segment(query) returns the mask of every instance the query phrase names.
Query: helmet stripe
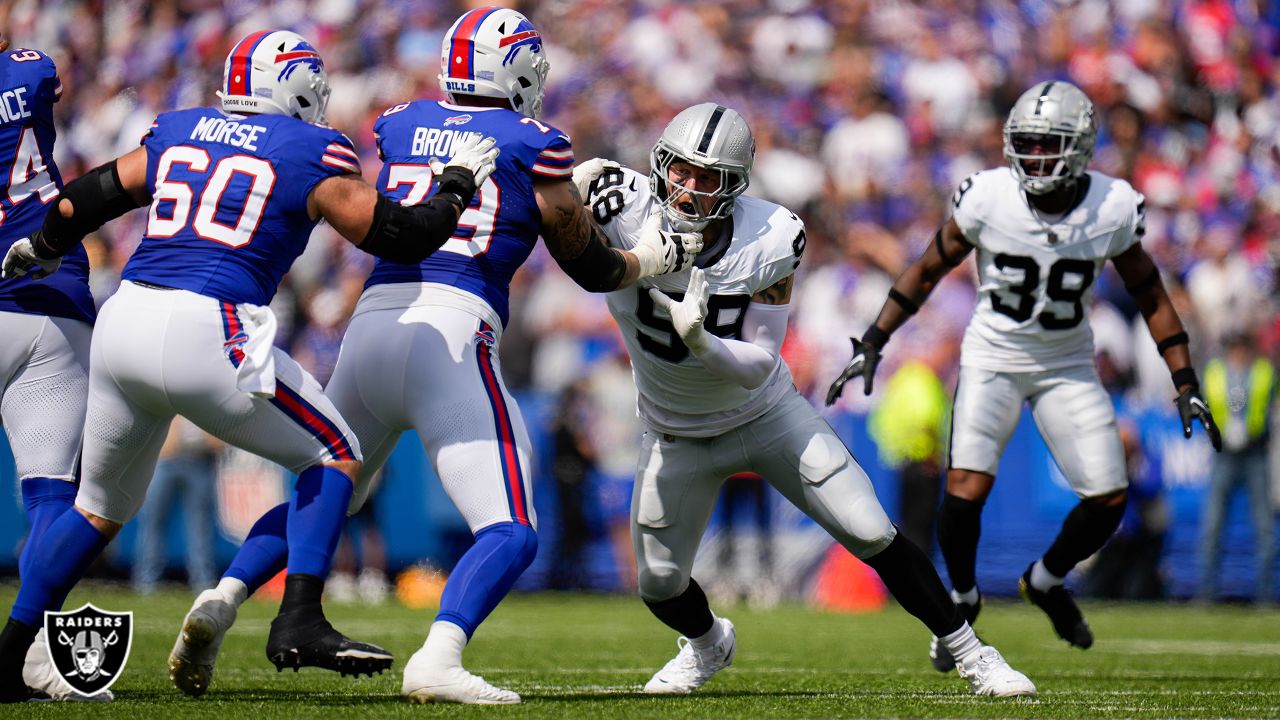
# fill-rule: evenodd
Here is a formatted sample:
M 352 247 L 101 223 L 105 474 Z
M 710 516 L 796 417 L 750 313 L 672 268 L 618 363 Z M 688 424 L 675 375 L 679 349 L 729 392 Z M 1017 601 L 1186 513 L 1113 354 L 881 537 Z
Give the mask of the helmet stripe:
M 226 91 L 228 95 L 237 96 L 250 96 L 252 90 L 250 78 L 250 59 L 254 51 L 263 39 L 274 31 L 265 30 L 251 34 L 238 43 L 231 53 L 230 66 L 226 80 Z
M 460 19 L 451 40 L 449 57 L 448 61 L 449 69 L 448 76 L 452 78 L 474 80 L 473 68 L 474 64 L 474 45 L 473 38 L 476 32 L 488 16 L 499 9 L 495 7 L 478 8 L 469 12 Z
M 1041 114 L 1041 109 L 1044 102 L 1048 97 L 1050 92 L 1056 81 L 1049 81 L 1042 90 L 1038 99 L 1033 113 L 1038 116 Z
M 710 118 L 705 129 L 696 152 L 704 154 L 708 151 L 716 129 L 726 111 L 725 107 L 717 105 Z

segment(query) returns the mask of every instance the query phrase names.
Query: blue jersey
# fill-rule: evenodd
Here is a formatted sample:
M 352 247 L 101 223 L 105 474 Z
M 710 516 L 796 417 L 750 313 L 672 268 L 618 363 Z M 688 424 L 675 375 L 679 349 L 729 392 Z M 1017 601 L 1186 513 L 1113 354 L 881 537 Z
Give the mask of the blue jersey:
M 420 101 L 390 107 L 376 122 L 374 130 L 383 164 L 377 187 L 393 200 L 408 204 L 421 203 L 434 189 L 428 159 L 435 157 L 448 162 L 458 144 L 474 133 L 495 137 L 500 151 L 495 172 L 480 186 L 469 207 L 461 214 L 456 233 L 441 248 L 419 264 L 409 266 L 378 259 L 365 287 L 386 283 L 429 282 L 446 284 L 479 296 L 492 307 L 505 326 L 509 317 L 508 297 L 511 278 L 531 252 L 541 231 L 541 216 L 534 197 L 533 184 L 537 178 L 568 180 L 572 176 L 573 156 L 569 138 L 559 130 L 505 108 L 465 108 L 442 102 Z
M 269 304 L 286 272 L 304 249 L 316 222 L 308 216 L 307 200 L 314 186 L 332 176 L 360 173 L 358 158 L 349 140 L 340 132 L 278 114 L 232 115 L 215 108 L 197 108 L 161 114 L 142 141 L 147 153 L 147 185 L 153 196 L 144 237 L 122 272 L 123 279 L 183 289 L 231 303 Z
M 62 94 L 62 86 L 53 60 L 37 50 L 19 49 L 0 54 L 0 253 L 7 252 L 14 242 L 30 235 L 41 228 L 45 216 L 59 195 L 62 180 L 53 159 L 55 136 L 52 107 Z M 26 277 L 0 281 L 0 311 L 47 315 L 77 319 L 92 323 L 96 314 L 88 283 L 89 266 L 85 250 L 78 244 L 64 258 L 60 269 L 42 281 Z

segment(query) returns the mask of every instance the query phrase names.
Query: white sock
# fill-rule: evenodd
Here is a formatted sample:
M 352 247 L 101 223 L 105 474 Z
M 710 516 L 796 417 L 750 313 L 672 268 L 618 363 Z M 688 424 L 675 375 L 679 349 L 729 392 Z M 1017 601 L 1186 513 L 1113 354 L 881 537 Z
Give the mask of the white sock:
M 712 612 L 713 622 L 711 628 L 707 633 L 695 638 L 689 638 L 690 643 L 696 650 L 707 650 L 715 646 L 722 638 L 722 629 L 718 621 L 718 617 Z
M 1063 584 L 1065 577 L 1059 577 L 1052 574 L 1044 567 L 1043 559 L 1039 559 L 1033 566 L 1030 575 L 1030 583 L 1032 587 L 1041 592 L 1046 592 L 1055 587 Z
M 430 665 L 442 669 L 448 669 L 462 666 L 462 653 L 468 641 L 465 631 L 459 626 L 447 621 L 437 621 L 432 624 L 422 649 Z
M 963 603 L 972 606 L 977 605 L 981 597 L 976 586 L 968 591 L 961 593 L 952 588 L 950 595 L 954 603 L 958 604 Z
M 219 582 L 216 589 L 237 608 L 245 602 L 249 594 L 247 586 L 242 580 L 232 577 L 222 577 Z
M 968 623 L 966 621 L 957 631 L 938 639 L 958 662 L 965 663 L 982 648 L 982 644 Z

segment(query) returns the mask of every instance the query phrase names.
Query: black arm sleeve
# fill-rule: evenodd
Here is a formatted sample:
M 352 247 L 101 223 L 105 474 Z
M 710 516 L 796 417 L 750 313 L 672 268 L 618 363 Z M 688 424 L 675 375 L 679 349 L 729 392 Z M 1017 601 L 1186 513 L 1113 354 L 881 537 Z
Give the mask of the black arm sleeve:
M 440 248 L 456 231 L 459 213 L 449 198 L 434 196 L 422 204 L 406 207 L 393 202 L 380 194 L 375 204 L 374 218 L 369 231 L 358 247 L 371 255 L 397 263 L 412 264 L 418 263 Z
M 113 160 L 68 183 L 62 190 L 58 199 L 46 214 L 43 226 L 38 236 L 33 236 L 33 248 L 37 255 L 49 259 L 62 256 L 89 234 L 108 222 L 142 205 L 124 189 L 119 177 L 116 161 Z M 73 214 L 71 218 L 64 217 L 59 207 L 61 199 L 71 201 Z
M 590 292 L 609 292 L 617 289 L 621 283 L 626 271 L 626 262 L 620 253 L 607 246 L 593 225 L 591 237 L 582 253 L 570 260 L 557 261 L 564 272 L 581 287 Z

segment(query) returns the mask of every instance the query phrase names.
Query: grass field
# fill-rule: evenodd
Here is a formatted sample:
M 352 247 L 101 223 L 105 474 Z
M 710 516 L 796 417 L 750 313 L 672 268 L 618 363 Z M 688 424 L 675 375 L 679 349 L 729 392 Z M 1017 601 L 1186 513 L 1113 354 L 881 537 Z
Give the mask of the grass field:
M 675 635 L 659 625 L 636 598 L 564 594 L 514 595 L 497 610 L 470 645 L 466 657 L 469 668 L 523 695 L 523 705 L 504 707 L 410 706 L 398 696 L 401 664 L 420 644 L 433 612 L 409 610 L 394 602 L 374 606 L 330 605 L 328 612 L 335 625 L 354 636 L 383 644 L 398 656 L 392 673 L 354 680 L 315 669 L 277 674 L 262 652 L 274 605 L 250 601 L 225 643 L 211 691 L 201 699 L 185 698 L 168 683 L 164 663 L 191 596 L 179 591 L 142 598 L 112 587 L 88 586 L 71 594 L 68 610 L 89 601 L 107 610 L 135 612 L 135 641 L 125 673 L 113 687 L 118 701 L 109 705 L 46 703 L 3 707 L 0 716 L 19 718 L 226 718 L 233 720 L 400 717 L 619 718 L 1009 717 L 1030 718 L 1280 717 L 1280 610 L 1174 605 L 1084 605 L 1099 642 L 1088 652 L 1071 649 L 1054 637 L 1047 621 L 1036 609 L 1013 601 L 991 601 L 977 624 L 980 633 L 1039 685 L 1039 699 L 1010 701 L 973 697 L 960 677 L 933 672 L 926 657 L 927 633 L 899 608 L 863 615 L 824 613 L 793 605 L 767 610 L 722 608 L 739 629 L 737 661 L 694 696 L 652 699 L 639 693 L 641 684 L 676 651 Z M 0 585 L 0 599 L 8 609 L 16 588 Z

